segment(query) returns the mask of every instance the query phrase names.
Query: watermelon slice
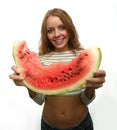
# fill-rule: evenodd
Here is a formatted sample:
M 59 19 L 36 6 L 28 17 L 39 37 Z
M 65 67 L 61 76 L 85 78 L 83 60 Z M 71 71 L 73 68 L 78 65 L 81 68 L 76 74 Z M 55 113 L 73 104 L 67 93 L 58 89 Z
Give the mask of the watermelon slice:
M 66 92 L 75 90 L 76 89 L 81 89 L 84 83 L 85 85 L 87 78 L 92 77 L 93 77 L 95 71 L 99 68 L 101 61 L 101 53 L 100 48 L 95 47 L 91 47 L 87 49 L 80 52 L 80 55 L 79 55 L 71 61 L 67 63 L 62 62 L 52 63 L 51 65 L 47 66 L 43 66 L 40 62 L 38 57 L 36 53 L 31 51 L 30 50 L 27 45 L 26 41 L 18 41 L 18 40 L 14 42 L 13 49 L 13 55 L 16 65 L 19 69 L 20 73 L 21 76 L 25 76 L 24 77 L 23 83 L 30 89 L 35 92 L 44 94 L 49 95 L 53 95 L 62 94 Z

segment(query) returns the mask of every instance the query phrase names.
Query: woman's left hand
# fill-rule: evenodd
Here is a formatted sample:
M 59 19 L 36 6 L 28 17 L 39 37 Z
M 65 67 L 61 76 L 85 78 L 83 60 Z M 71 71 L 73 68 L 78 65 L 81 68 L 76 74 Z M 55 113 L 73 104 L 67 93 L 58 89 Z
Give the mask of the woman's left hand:
M 96 89 L 97 89 L 103 86 L 104 81 L 105 83 L 105 78 L 106 74 L 104 70 L 97 70 L 94 74 L 93 78 L 91 78 L 87 79 L 87 83 L 84 85 L 85 91 L 84 90 L 85 95 L 88 99 L 92 99 L 93 96 L 94 98 L 95 90 Z
M 104 82 L 105 82 L 106 72 L 103 70 L 98 70 L 94 73 L 94 77 L 92 78 L 87 79 L 87 83 L 85 84 L 85 88 L 89 88 L 96 89 L 102 87 Z

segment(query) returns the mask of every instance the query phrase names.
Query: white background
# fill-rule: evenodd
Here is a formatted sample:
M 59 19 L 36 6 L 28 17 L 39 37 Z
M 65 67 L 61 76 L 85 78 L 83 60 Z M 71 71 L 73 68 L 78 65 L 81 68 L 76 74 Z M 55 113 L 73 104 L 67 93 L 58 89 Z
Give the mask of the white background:
M 43 1 L 35 0 L 1 0 L 0 3 L 0 130 L 40 130 L 40 122 L 41 114 L 43 106 L 39 106 L 30 99 L 28 95 L 27 89 L 23 87 L 19 87 L 15 86 L 13 82 L 8 77 L 12 72 L 10 68 L 14 63 L 12 55 L 12 50 L 13 42 L 17 39 L 22 39 L 27 41 L 29 47 L 33 51 L 38 52 L 38 42 L 40 35 L 40 29 L 43 17 L 48 9 L 58 7 L 65 9 L 71 16 L 78 31 L 80 38 L 80 42 L 86 47 L 93 45 L 100 47 L 102 51 L 103 57 L 100 69 L 104 69 L 107 74 L 106 78 L 106 82 L 103 87 L 97 90 L 96 97 L 95 101 L 91 104 L 89 106 L 90 111 L 94 122 L 95 130 L 116 130 L 117 128 L 117 81 L 117 64 L 116 60 L 117 27 L 117 0 L 58 0 L 41 0 Z

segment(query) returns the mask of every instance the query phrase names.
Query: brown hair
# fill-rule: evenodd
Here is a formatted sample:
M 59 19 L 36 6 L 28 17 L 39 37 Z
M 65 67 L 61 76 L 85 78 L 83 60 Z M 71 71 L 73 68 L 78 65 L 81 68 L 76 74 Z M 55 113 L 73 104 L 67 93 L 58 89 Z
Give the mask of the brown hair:
M 70 38 L 68 43 L 69 47 L 69 49 L 73 50 L 74 49 L 80 49 L 82 48 L 80 43 L 78 39 L 79 39 L 79 36 L 78 35 L 75 27 L 70 16 L 63 10 L 58 8 L 53 8 L 55 9 L 48 10 L 45 16 L 44 17 L 42 24 L 41 31 L 40 45 L 39 50 L 39 54 L 44 54 L 49 52 L 54 51 L 54 47 L 50 42 L 47 36 L 47 32 L 46 23 L 49 16 L 56 16 L 60 18 L 65 25 L 66 28 L 69 34 Z

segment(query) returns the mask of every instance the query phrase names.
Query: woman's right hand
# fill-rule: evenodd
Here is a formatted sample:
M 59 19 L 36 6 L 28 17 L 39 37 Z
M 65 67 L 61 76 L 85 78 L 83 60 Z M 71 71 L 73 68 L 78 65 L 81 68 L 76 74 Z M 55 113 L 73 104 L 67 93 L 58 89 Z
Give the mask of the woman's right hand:
M 19 75 L 21 73 L 17 70 L 19 69 L 15 66 L 12 66 L 11 68 L 14 72 L 14 73 L 9 75 L 9 78 L 13 80 L 15 84 L 15 85 L 20 86 L 24 86 L 23 81 L 24 77 L 23 77 Z

